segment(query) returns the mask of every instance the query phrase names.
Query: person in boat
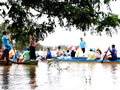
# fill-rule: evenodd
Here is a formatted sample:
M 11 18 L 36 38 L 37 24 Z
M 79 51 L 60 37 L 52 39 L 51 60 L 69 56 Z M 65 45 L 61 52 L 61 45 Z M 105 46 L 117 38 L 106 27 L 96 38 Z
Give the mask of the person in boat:
M 2 50 L 0 50 L 0 60 L 2 60 L 2 52 L 1 54 Z
M 96 50 L 100 57 L 102 54 L 102 52 L 99 48 L 98 46 L 97 50 Z
M 83 56 L 85 56 L 85 52 L 86 42 L 82 39 L 84 38 L 80 38 L 81 42 L 80 41 L 80 46 L 83 53 Z
M 115 49 L 115 45 L 113 43 L 111 51 L 109 46 L 108 50 L 109 50 L 111 54 L 110 53 L 111 57 L 109 57 L 109 60 L 112 61 L 117 60 L 117 50 Z
M 6 49 L 6 46 L 9 51 L 12 49 L 12 48 L 10 44 L 9 43 L 10 37 L 11 39 L 11 34 L 9 33 L 7 37 L 7 32 L 5 30 L 3 33 L 2 40 L 1 38 L 2 42 L 2 50 Z
M 30 48 L 28 47 L 26 47 L 26 50 L 23 54 L 23 58 L 22 62 L 30 61 Z
M 95 52 L 94 54 L 92 47 L 91 49 L 90 47 L 90 52 L 88 54 L 87 60 L 95 60 L 96 58 Z
M 57 58 L 59 59 L 64 59 L 64 57 L 62 53 L 61 52 L 60 57 Z
M 72 49 L 71 53 L 71 57 L 75 57 L 75 53 L 76 53 L 74 49 Z
M 105 60 L 108 60 L 109 59 L 109 55 L 107 55 L 107 51 L 105 51 L 102 58 L 105 58 Z M 106 54 L 106 57 L 105 56 Z M 102 60 L 103 60 L 104 59 L 102 59 Z
M 2 41 L 2 49 L 3 51 L 2 60 L 7 61 L 5 60 L 9 61 L 9 52 L 12 48 L 10 44 L 9 43 L 10 37 L 11 39 L 11 34 L 9 33 L 7 37 L 7 32 L 5 31 L 3 31 L 3 35 L 1 39 Z
M 19 58 L 19 62 L 22 62 L 23 58 L 23 53 L 24 55 L 25 50 L 23 50 L 21 56 Z
M 9 59 L 12 59 L 14 57 L 16 50 L 16 48 L 14 44 L 13 47 L 9 52 Z
M 47 52 L 46 59 L 48 59 L 52 58 L 52 55 L 50 51 L 50 48 L 47 48 Z
M 12 60 L 14 62 L 19 62 L 19 57 L 21 56 L 19 51 L 17 50 Z
M 5 60 L 9 61 L 9 51 L 8 46 L 5 46 L 5 48 L 3 52 L 2 59 L 2 60 L 7 61 Z
M 60 54 L 62 53 L 61 47 L 59 45 L 56 53 L 58 58 L 59 56 L 60 58 Z
M 29 43 L 30 41 L 29 45 L 30 49 L 30 59 L 31 59 L 35 60 L 36 58 L 35 50 L 36 44 L 36 40 L 35 42 L 34 36 L 31 36 Z M 37 45 L 38 45 L 38 44 L 37 43 Z
M 71 54 L 69 50 L 67 50 L 67 55 L 63 57 L 65 58 L 63 59 L 71 59 Z
M 100 58 L 100 57 L 96 50 L 93 50 L 94 54 L 95 52 L 96 58 Z
M 77 46 L 77 50 L 75 54 L 75 57 L 81 57 L 83 54 L 79 45 Z
M 63 55 L 62 53 L 63 56 L 67 56 L 65 49 L 63 49 Z M 61 56 L 61 55 L 60 54 L 60 56 Z

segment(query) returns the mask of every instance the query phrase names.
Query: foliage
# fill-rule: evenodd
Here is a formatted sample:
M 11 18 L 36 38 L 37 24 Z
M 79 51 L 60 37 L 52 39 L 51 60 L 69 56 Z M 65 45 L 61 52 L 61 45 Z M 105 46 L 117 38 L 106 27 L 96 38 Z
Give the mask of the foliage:
M 7 2 L 0 2 L 0 7 L 6 7 L 6 9 L 4 8 L 0 9 L 0 10 L 2 13 L 0 16 L 1 16 L 5 19 L 5 23 L 9 23 L 9 28 L 13 35 L 13 37 L 11 37 L 17 41 L 22 40 L 22 42 L 25 42 L 29 40 L 29 37 L 30 35 L 35 36 L 37 41 L 40 40 L 44 40 L 45 36 L 49 35 L 47 34 L 49 33 L 53 33 L 57 23 L 62 27 L 66 27 L 67 30 L 71 30 L 71 27 L 76 27 L 76 29 L 78 29 L 84 32 L 90 30 L 91 30 L 91 33 L 95 33 L 102 34 L 100 33 L 104 31 L 109 35 L 113 35 L 111 34 L 115 31 L 111 30 L 114 29 L 116 32 L 117 26 L 118 28 L 120 24 L 120 20 L 117 15 L 116 15 L 112 13 L 109 4 L 113 1 L 117 1 L 115 0 L 7 0 Z M 108 13 L 105 13 L 105 12 L 101 10 L 101 7 L 106 5 L 106 8 L 109 9 Z M 42 20 L 43 16 L 47 16 L 47 20 L 42 21 L 38 23 L 38 20 Z M 37 12 L 36 14 L 32 13 L 33 10 Z M 56 18 L 58 18 L 58 21 L 56 21 Z
M 1 31 L 0 35 L 0 39 L 2 38 L 3 34 L 2 32 L 5 30 L 5 25 L 4 24 L 0 24 L 0 33 Z M 2 41 L 0 40 L 0 48 L 2 48 L 2 47 L 1 44 L 2 46 Z

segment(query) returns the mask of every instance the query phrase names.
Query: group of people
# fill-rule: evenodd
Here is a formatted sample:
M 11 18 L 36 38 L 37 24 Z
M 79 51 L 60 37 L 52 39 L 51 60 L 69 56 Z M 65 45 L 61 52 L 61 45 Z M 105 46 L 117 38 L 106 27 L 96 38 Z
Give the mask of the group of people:
M 30 41 L 28 42 L 30 42 L 28 47 L 26 47 L 26 51 L 23 51 L 20 55 L 20 53 L 17 49 L 17 52 L 15 48 L 17 48 L 13 45 L 12 47 L 9 43 L 10 38 L 11 40 L 11 36 L 10 32 L 7 36 L 7 32 L 5 30 L 3 33 L 3 36 L 1 40 L 2 40 L 2 52 L 3 50 L 2 60 L 7 60 L 7 61 L 11 60 L 17 62 L 22 62 L 32 60 L 36 60 L 35 48 L 37 44 L 36 43 L 34 39 L 35 38 L 31 36 Z M 84 38 L 80 38 L 80 45 L 77 46 L 77 50 L 71 49 L 73 50 L 67 50 L 67 52 L 64 48 L 62 51 L 60 46 L 59 46 L 56 52 L 56 57 L 60 59 L 70 59 L 72 57 L 85 57 L 85 53 L 86 43 L 83 39 Z M 100 49 L 98 47 L 95 51 L 95 49 L 90 48 L 90 52 L 88 53 L 87 58 L 89 60 L 94 60 L 100 57 L 101 57 L 102 53 Z M 108 51 L 110 51 L 111 54 L 110 55 L 107 55 L 107 50 L 103 56 L 103 59 L 109 60 L 114 61 L 112 60 L 117 60 L 117 50 L 115 49 L 115 45 L 112 45 L 112 49 L 111 51 L 109 46 Z M 47 48 L 47 55 L 41 58 L 41 59 L 46 58 L 46 59 L 51 58 L 52 58 L 52 56 L 51 52 L 49 48 Z M 111 58 L 110 56 L 111 55 Z
M 102 60 L 105 60 L 103 59 L 112 61 L 117 60 L 117 49 L 116 51 L 114 43 L 111 47 L 113 48 L 111 49 L 110 50 L 110 46 L 107 51 L 104 52 L 103 56 L 101 56 L 102 58 Z M 90 60 L 94 60 L 98 58 L 97 55 L 98 57 L 98 53 L 94 50 L 91 48 L 90 47 L 90 52 L 88 54 L 88 58 L 86 59 Z M 110 53 L 111 54 L 107 54 L 108 50 Z M 101 53 L 102 55 L 102 53 L 99 49 L 99 53 Z
M 65 50 L 64 48 L 62 51 L 60 46 L 58 46 L 57 52 L 56 50 L 56 55 L 58 59 L 70 59 L 72 57 L 85 57 L 85 53 L 86 43 L 83 39 L 84 38 L 80 38 L 81 42 L 80 41 L 80 45 L 77 46 L 77 50 L 71 49 L 73 50 Z M 115 49 L 115 45 L 112 45 L 112 49 L 111 50 L 109 46 L 108 50 L 107 52 L 106 50 L 103 55 L 102 52 L 99 48 L 96 49 L 90 48 L 89 53 L 87 55 L 87 60 L 94 60 L 98 58 L 101 58 L 107 60 L 111 60 L 112 61 L 117 60 L 117 50 Z M 47 51 L 46 59 L 47 58 L 52 58 L 52 55 L 49 48 Z M 110 52 L 110 54 L 107 54 L 108 51 Z
M 2 58 L 1 59 L 5 61 L 10 61 L 11 60 L 17 62 L 22 62 L 31 60 L 35 60 L 36 58 L 35 49 L 36 45 L 39 45 L 37 44 L 36 43 L 33 36 L 30 37 L 30 42 L 28 48 L 27 46 L 25 51 L 22 51 L 21 55 L 20 52 L 21 51 L 16 50 L 16 49 L 15 45 L 12 45 L 12 47 L 9 43 L 10 38 L 11 40 L 11 34 L 9 33 L 8 35 L 6 31 L 4 31 L 3 34 L 2 39 L 1 37 L 2 43 L 2 53 L 3 51 Z

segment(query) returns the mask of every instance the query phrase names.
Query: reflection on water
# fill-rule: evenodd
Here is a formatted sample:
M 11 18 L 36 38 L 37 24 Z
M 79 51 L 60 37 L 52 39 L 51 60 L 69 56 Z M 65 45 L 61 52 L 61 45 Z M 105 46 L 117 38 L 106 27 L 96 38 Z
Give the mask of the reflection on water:
M 102 63 L 104 64 L 98 63 L 84 63 L 66 62 L 60 62 L 60 66 L 64 68 L 69 66 L 69 69 L 67 70 L 63 70 L 60 72 L 54 68 L 50 67 L 48 70 L 47 62 L 39 62 L 38 66 L 30 65 L 20 65 L 14 64 L 11 66 L 0 66 L 0 90 L 119 90 L 120 80 L 120 64 L 108 64 Z

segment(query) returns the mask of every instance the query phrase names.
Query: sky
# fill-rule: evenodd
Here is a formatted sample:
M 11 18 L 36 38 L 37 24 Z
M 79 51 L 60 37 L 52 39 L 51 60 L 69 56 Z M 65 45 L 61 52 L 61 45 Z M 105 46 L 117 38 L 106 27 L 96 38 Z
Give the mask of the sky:
M 54 45 L 58 45 L 62 44 L 69 45 L 77 45 L 75 46 L 79 45 L 80 41 L 80 37 L 84 37 L 83 38 L 85 41 L 87 45 L 88 50 L 90 48 L 95 48 L 100 47 L 98 48 L 106 49 L 113 44 L 115 44 L 117 49 L 120 49 L 119 38 L 120 40 L 120 32 L 117 33 L 119 34 L 115 34 L 111 37 L 109 37 L 103 33 L 102 36 L 92 35 L 91 35 L 88 31 L 86 36 L 84 36 L 83 32 L 79 31 L 81 30 L 76 30 L 76 28 L 73 28 L 72 31 L 66 31 L 65 28 L 62 28 L 58 26 L 55 31 L 55 33 L 47 35 L 49 36 L 47 37 L 46 37 L 44 41 L 39 41 L 40 43 L 44 45 L 49 45 L 47 46 L 52 45 L 50 46 Z M 115 1 L 117 2 L 112 2 L 110 5 L 113 13 L 120 15 L 120 13 L 118 9 L 119 7 L 120 9 L 120 0 Z
M 91 48 L 95 48 L 100 47 L 98 48 L 106 49 L 113 44 L 115 44 L 117 49 L 120 49 L 119 38 L 120 40 L 120 31 L 118 34 L 114 34 L 113 37 L 110 37 L 106 36 L 103 32 L 102 36 L 92 35 L 88 32 L 86 34 L 88 35 L 84 36 L 83 32 L 79 31 L 81 30 L 76 30 L 76 28 L 72 28 L 72 30 L 70 31 L 66 31 L 65 28 L 62 28 L 58 26 L 55 28 L 55 32 L 51 34 L 47 34 L 49 35 L 43 40 L 45 41 L 39 41 L 39 43 L 46 46 L 67 45 L 77 45 L 75 46 L 79 45 L 80 41 L 80 37 L 83 37 L 83 41 L 84 39 L 87 45 L 87 49 Z M 120 15 L 119 9 L 120 7 L 120 0 L 115 1 L 117 2 L 112 2 L 111 5 L 110 4 L 113 13 Z M 0 16 L 0 22 L 4 21 L 3 20 Z M 3 0 L 1 1 L 5 1 L 7 0 Z M 41 18 L 44 19 L 44 18 L 45 17 Z

